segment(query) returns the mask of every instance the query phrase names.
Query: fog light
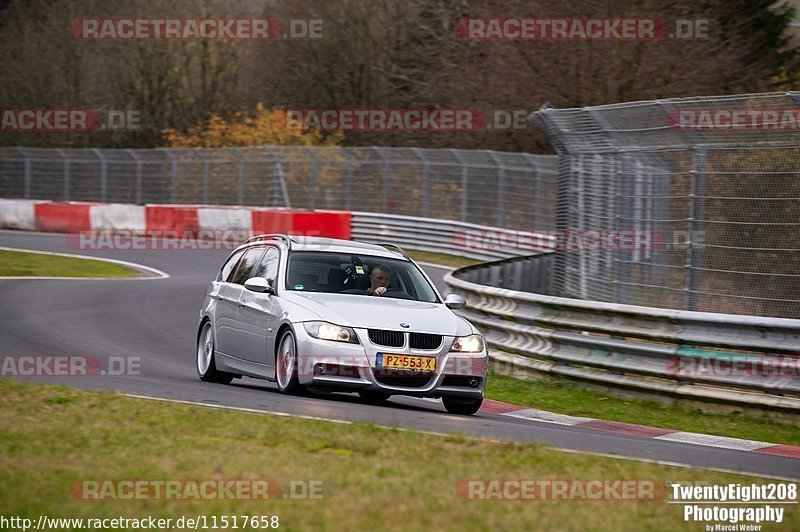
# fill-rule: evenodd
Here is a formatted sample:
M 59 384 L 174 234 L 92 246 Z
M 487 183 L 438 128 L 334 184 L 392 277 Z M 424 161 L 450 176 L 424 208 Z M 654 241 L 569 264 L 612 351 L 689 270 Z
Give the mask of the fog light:
M 314 373 L 320 375 L 324 375 L 326 371 L 326 368 L 325 364 L 318 363 L 320 364 L 315 364 Z
M 473 377 L 468 380 L 468 382 L 469 386 L 473 387 L 477 387 L 479 383 L 479 379 L 475 377 Z

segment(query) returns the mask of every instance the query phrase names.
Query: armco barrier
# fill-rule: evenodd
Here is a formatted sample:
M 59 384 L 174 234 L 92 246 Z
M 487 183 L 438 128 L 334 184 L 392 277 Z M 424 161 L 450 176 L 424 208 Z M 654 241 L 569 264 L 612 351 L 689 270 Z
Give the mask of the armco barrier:
M 458 255 L 479 260 L 493 260 L 516 256 L 522 256 L 554 248 L 554 237 L 527 232 L 498 228 L 441 219 L 434 219 L 366 212 L 352 212 L 351 224 L 353 240 L 371 243 L 389 242 L 404 247 L 424 251 Z M 506 236 L 520 245 L 497 245 L 492 243 L 501 240 Z
M 528 263 L 528 276 L 551 278 L 553 258 L 550 254 L 510 259 L 466 267 L 447 274 L 444 279 L 454 292 L 462 294 L 467 299 L 467 310 L 460 313 L 481 329 L 494 352 L 493 357 L 518 367 L 546 374 L 557 375 L 601 385 L 698 400 L 762 407 L 800 414 L 800 320 L 683 311 L 588 301 L 499 288 L 513 282 L 520 263 Z M 491 277 L 493 286 L 481 284 Z
M 310 211 L 248 207 L 231 207 L 172 205 L 146 205 L 35 201 L 2 199 L 0 203 L 0 228 L 19 229 L 69 233 L 108 231 L 159 232 L 195 233 L 201 231 L 277 232 L 346 239 L 350 239 L 350 213 L 338 211 Z

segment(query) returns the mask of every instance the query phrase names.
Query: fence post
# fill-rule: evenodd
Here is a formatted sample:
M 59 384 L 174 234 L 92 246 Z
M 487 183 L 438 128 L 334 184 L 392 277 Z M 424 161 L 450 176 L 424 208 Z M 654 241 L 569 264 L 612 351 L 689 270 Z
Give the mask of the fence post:
M 382 212 L 389 213 L 388 201 L 389 197 L 389 186 L 390 164 L 390 159 L 384 156 L 382 149 L 374 146 L 371 148 L 376 152 L 383 163 L 383 171 L 382 202 Z
M 687 272 L 684 289 L 685 293 L 684 310 L 695 311 L 699 309 L 701 268 L 702 260 L 702 249 L 696 242 L 704 228 L 705 195 L 706 177 L 707 151 L 705 147 L 707 140 L 705 134 L 689 129 L 685 134 L 693 154 L 691 174 L 691 187 L 689 199 L 689 208 L 688 227 L 689 231 L 686 268 Z M 663 109 L 665 116 L 677 111 L 677 106 L 669 101 L 656 100 L 657 104 Z
M 134 159 L 136 166 L 135 196 L 135 202 L 138 204 L 142 204 L 142 186 L 143 182 L 142 167 L 142 163 L 136 154 L 132 149 L 127 149 L 126 152 Z
M 69 201 L 70 175 L 70 160 L 62 149 L 60 148 L 56 150 L 62 158 L 64 166 L 63 181 L 63 191 L 64 201 Z
M 693 163 L 690 199 L 690 208 L 689 223 L 690 229 L 688 247 L 688 275 L 686 299 L 686 310 L 695 311 L 699 309 L 701 265 L 702 257 L 702 246 L 698 246 L 698 240 L 704 225 L 705 195 L 707 154 L 705 147 L 699 147 L 693 140 L 694 159 Z
M 412 150 L 415 154 L 423 163 L 423 183 L 421 217 L 429 217 L 429 187 L 430 189 L 429 180 L 430 179 L 429 172 L 429 162 L 422 152 L 419 148 L 414 147 Z
M 244 175 L 245 167 L 245 159 L 241 152 L 241 148 L 232 148 L 237 157 L 239 161 L 238 187 L 237 202 L 238 205 L 244 205 L 245 173 Z
M 210 161 L 208 157 L 204 148 L 194 148 L 200 155 L 203 160 L 203 170 L 202 193 L 202 201 L 205 205 L 209 203 L 209 191 L 210 169 Z
M 353 175 L 353 168 L 352 159 L 346 147 L 340 147 L 339 150 L 346 159 L 347 161 L 346 190 L 346 211 L 352 211 L 352 197 Z
M 12 148 L 22 155 L 23 161 L 23 197 L 26 199 L 30 199 L 31 191 L 31 167 L 29 158 L 27 154 L 22 148 Z
M 289 208 L 291 207 L 290 201 L 283 171 L 282 158 L 278 152 L 272 146 L 266 145 L 264 147 L 269 150 L 273 157 L 275 168 L 275 174 L 277 181 L 277 187 L 271 185 L 268 192 L 268 197 L 265 201 L 267 204 L 278 205 L 282 202 L 284 207 Z
M 505 181 L 506 167 L 504 163 L 497 157 L 497 153 L 493 150 L 489 150 L 489 155 L 498 167 L 498 184 L 497 197 L 498 205 L 497 212 L 497 225 L 501 227 L 504 225 L 505 207 Z
M 158 150 L 166 154 L 170 161 L 171 172 L 170 181 L 170 203 L 176 203 L 177 185 L 177 161 L 173 155 L 171 149 L 167 148 L 159 148 Z
M 468 204 L 469 176 L 469 167 L 462 157 L 459 150 L 451 149 L 450 151 L 460 164 L 462 169 L 461 180 L 461 189 L 460 212 L 460 221 L 467 222 L 468 213 L 467 208 Z
M 101 201 L 104 202 L 107 200 L 107 161 L 105 157 L 99 149 L 93 147 L 92 151 L 100 160 L 100 168 L 101 172 L 100 179 L 100 191 Z
M 316 204 L 316 196 L 317 192 L 316 181 L 316 177 L 318 169 L 317 160 L 313 151 L 308 147 L 303 147 L 305 153 L 310 156 L 311 162 L 311 166 L 309 175 L 308 190 L 309 201 L 308 208 L 314 211 Z
M 543 177 L 543 173 L 535 155 L 527 154 L 524 154 L 525 158 L 533 169 L 534 183 L 534 227 L 537 232 L 545 229 L 542 224 L 541 203 L 541 184 Z M 552 228 L 545 228 L 551 230 Z

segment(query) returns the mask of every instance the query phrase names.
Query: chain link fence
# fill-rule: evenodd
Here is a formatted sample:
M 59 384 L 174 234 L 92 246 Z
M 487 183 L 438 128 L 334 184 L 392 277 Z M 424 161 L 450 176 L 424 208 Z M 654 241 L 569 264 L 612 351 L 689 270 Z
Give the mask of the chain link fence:
M 270 206 L 316 209 L 342 209 L 437 218 L 526 230 L 555 227 L 557 158 L 548 156 L 476 150 L 358 147 L 261 147 L 244 148 L 123 150 L 101 149 L 58 149 L 0 148 L 0 197 L 9 198 L 136 203 L 177 203 Z
M 532 120 L 548 137 L 559 153 L 558 227 L 641 231 L 653 236 L 649 246 L 639 249 L 558 254 L 555 267 L 555 291 L 567 297 L 667 308 L 791 318 L 800 318 L 800 93 L 766 94 L 660 100 L 572 109 L 554 109 L 546 106 L 532 116 Z

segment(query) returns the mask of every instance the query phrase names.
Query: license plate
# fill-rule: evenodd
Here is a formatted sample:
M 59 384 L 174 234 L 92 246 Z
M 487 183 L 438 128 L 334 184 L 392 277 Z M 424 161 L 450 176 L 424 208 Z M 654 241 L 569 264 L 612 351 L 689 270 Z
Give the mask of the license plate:
M 436 361 L 435 357 L 430 357 L 409 355 L 387 354 L 377 354 L 377 367 L 384 368 L 425 371 L 436 371 Z

